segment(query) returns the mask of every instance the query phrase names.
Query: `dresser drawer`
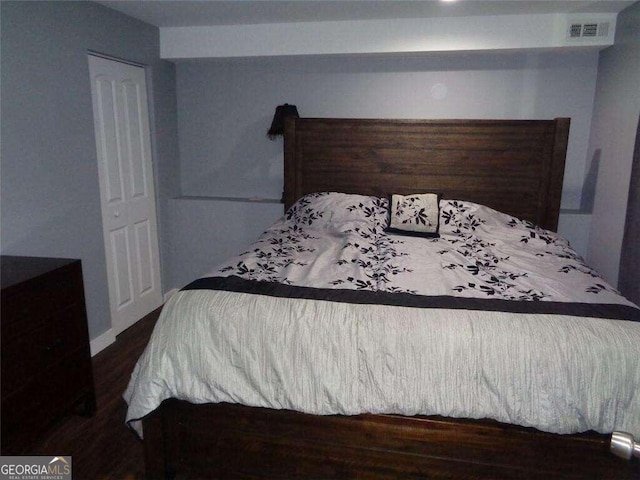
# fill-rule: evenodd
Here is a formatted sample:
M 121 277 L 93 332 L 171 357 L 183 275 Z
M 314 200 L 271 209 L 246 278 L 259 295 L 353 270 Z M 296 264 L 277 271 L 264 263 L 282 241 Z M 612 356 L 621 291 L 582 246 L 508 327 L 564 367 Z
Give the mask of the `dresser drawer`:
M 33 319 L 29 322 L 32 328 L 25 330 L 20 322 L 3 326 L 1 344 L 2 396 L 4 397 L 20 387 L 24 383 L 25 379 L 41 373 L 45 370 L 54 366 L 75 350 L 86 345 L 83 306 L 75 302 L 62 310 L 50 312 L 50 316 L 37 319 Z

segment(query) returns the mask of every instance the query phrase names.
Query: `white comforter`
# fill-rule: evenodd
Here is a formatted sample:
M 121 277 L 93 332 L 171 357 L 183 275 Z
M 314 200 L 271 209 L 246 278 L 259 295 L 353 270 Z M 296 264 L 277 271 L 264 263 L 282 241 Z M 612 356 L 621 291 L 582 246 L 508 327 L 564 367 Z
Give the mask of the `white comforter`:
M 126 420 L 139 430 L 138 420 L 154 410 L 164 399 L 173 397 L 197 403 L 227 402 L 320 414 L 396 413 L 408 415 L 435 414 L 453 417 L 489 418 L 557 433 L 622 430 L 640 436 L 640 322 L 551 314 L 511 313 L 460 308 L 420 308 L 279 297 L 213 290 L 185 290 L 174 295 L 165 307 L 146 350 L 136 366 L 124 397 L 130 405 Z M 468 203 L 443 201 L 439 240 L 387 235 L 381 230 L 386 220 L 386 202 L 368 197 L 315 195 L 301 200 L 248 251 L 215 270 L 214 274 L 313 287 L 409 293 L 413 294 L 546 302 L 572 302 L 632 306 L 582 262 L 560 237 L 489 209 Z

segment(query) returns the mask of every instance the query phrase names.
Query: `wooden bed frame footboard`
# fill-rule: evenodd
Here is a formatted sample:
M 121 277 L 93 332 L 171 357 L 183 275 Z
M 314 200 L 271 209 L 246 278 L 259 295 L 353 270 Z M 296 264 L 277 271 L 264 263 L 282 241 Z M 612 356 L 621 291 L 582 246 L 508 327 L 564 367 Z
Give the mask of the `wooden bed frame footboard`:
M 171 398 L 143 421 L 147 478 L 292 479 L 421 479 L 453 478 L 480 479 L 639 479 L 640 464 L 619 459 L 608 452 L 609 436 L 595 433 L 561 436 L 486 420 L 458 420 L 436 417 L 405 417 L 393 415 L 326 416 L 322 417 L 295 412 L 257 408 L 228 404 L 195 405 Z

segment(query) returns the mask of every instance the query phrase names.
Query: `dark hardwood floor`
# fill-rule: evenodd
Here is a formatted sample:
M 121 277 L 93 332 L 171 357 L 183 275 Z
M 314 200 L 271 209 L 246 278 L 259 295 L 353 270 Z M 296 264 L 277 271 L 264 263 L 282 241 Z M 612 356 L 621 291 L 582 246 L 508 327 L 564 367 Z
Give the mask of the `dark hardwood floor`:
M 137 359 L 144 350 L 160 312 L 160 308 L 141 320 L 118 336 L 116 342 L 92 358 L 97 402 L 97 413 L 91 418 L 71 415 L 61 420 L 29 454 L 34 455 L 72 455 L 73 480 L 116 479 L 142 479 L 144 475 L 144 459 L 142 442 L 125 424 L 126 404 L 122 397 Z

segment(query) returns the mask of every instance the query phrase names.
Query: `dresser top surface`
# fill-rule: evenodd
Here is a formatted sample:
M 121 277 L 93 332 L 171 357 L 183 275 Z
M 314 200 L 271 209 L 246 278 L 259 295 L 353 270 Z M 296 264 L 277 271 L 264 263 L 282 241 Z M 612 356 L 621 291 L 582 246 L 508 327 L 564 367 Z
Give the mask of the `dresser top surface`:
M 39 257 L 11 256 L 2 255 L 0 258 L 0 288 L 4 290 L 12 286 L 29 280 L 38 277 L 51 271 L 78 261 L 74 259 Z

